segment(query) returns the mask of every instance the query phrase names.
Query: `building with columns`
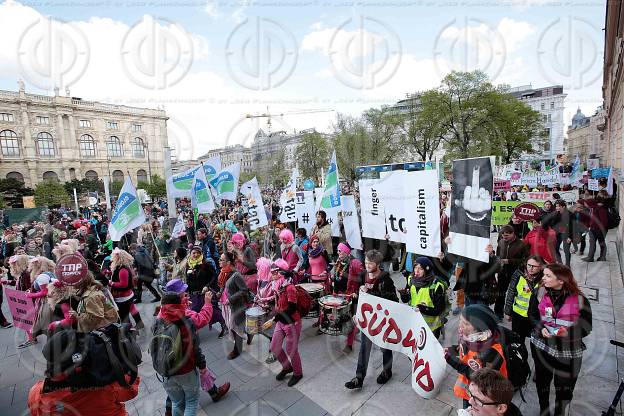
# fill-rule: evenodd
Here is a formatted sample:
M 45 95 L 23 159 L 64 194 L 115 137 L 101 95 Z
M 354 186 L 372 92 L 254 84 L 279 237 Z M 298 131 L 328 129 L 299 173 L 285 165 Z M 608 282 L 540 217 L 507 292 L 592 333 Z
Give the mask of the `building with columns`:
M 603 161 L 607 158 L 604 135 L 598 128 L 604 125 L 604 112 L 600 106 L 593 116 L 587 117 L 578 109 L 576 114 L 572 117 L 572 122 L 567 131 L 567 152 L 570 161 L 574 161 L 577 155 L 578 155 L 581 162 L 585 162 L 590 158 L 597 158 Z
M 147 181 L 150 174 L 164 177 L 164 148 L 167 144 L 166 111 L 86 101 L 68 94 L 60 96 L 56 90 L 55 96 L 49 96 L 25 93 L 24 83 L 20 82 L 19 92 L 0 90 L 0 178 L 13 178 L 23 181 L 27 187 L 33 187 L 43 180 L 54 180 L 64 182 L 76 179 L 90 178 L 95 179 L 111 176 L 113 180 L 122 181 L 129 174 L 134 182 Z

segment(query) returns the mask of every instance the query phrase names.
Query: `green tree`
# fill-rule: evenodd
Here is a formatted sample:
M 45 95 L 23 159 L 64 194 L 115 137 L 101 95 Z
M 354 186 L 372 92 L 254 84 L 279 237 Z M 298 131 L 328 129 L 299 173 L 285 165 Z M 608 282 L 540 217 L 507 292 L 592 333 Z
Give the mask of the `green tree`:
M 326 139 L 318 132 L 304 134 L 296 150 L 296 159 L 298 164 L 300 175 L 303 179 L 312 178 L 316 183 L 320 183 L 321 169 L 327 168 L 330 155 L 328 143 Z
M 252 179 L 253 179 L 254 176 L 258 178 L 258 174 L 254 171 L 248 173 L 246 172 L 241 172 L 240 177 L 240 184 L 242 184 Z
M 111 198 L 117 198 L 121 189 L 123 186 L 124 182 L 122 181 L 112 181 L 109 187 L 109 191 Z
M 37 206 L 46 206 L 50 207 L 54 206 L 67 205 L 70 203 L 70 197 L 65 188 L 64 185 L 54 181 L 44 181 L 35 186 L 34 198 Z
M 339 114 L 333 126 L 334 143 L 340 178 L 352 184 L 357 178 L 355 168 L 364 165 L 383 164 L 391 162 L 398 155 L 398 139 L 397 126 L 398 120 L 386 110 L 371 109 L 364 112 L 361 117 L 356 117 Z
M 145 188 L 147 192 L 153 200 L 164 198 L 166 197 L 166 181 L 158 175 L 153 175 L 152 178 L 151 184 L 147 184 Z
M 288 181 L 290 173 L 286 171 L 285 166 L 285 151 L 280 149 L 273 157 L 267 170 L 266 176 L 263 183 L 270 185 L 277 188 L 281 188 L 285 186 Z
M 407 112 L 399 116 L 399 120 L 398 127 L 401 134 L 401 143 L 408 152 L 424 161 L 433 159 L 433 154 L 440 146 L 443 139 L 437 117 L 432 117 L 431 111 L 434 109 L 431 106 L 421 107 L 419 101 L 422 99 L 416 98 L 409 101 Z

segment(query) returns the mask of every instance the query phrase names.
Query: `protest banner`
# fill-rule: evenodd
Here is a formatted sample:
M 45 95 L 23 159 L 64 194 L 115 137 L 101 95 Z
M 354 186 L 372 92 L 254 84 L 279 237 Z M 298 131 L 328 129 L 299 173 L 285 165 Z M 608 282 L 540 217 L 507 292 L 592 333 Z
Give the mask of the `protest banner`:
M 110 222 L 109 229 L 110 236 L 112 241 L 119 241 L 124 234 L 135 229 L 146 222 L 145 213 L 139 201 L 136 190 L 133 185 L 130 178 L 126 177 L 124 184 L 121 190 Z
M 172 198 L 181 197 L 190 197 L 192 188 L 194 182 L 195 172 L 201 167 L 199 165 L 181 173 L 172 176 L 167 179 L 167 186 L 168 196 Z
M 279 201 L 281 210 L 279 219 L 281 223 L 295 222 L 297 218 L 296 215 L 296 185 L 299 174 L 297 169 L 293 167 L 291 176 L 286 186 L 281 193 Z
M 594 178 L 590 178 L 592 179 L 588 179 L 588 190 L 593 191 L 599 191 L 599 183 L 598 179 Z
M 516 207 L 523 203 L 523 201 L 492 201 L 492 225 L 505 225 L 509 223 Z M 544 201 L 537 201 L 532 203 L 539 207 L 543 207 Z
M 489 256 L 485 249 L 489 243 L 490 235 L 493 184 L 492 163 L 490 157 L 477 158 L 457 160 L 453 161 L 453 188 L 451 204 L 451 212 L 449 230 L 450 242 L 448 246 L 449 253 L 453 253 L 477 260 L 487 262 Z
M 541 192 L 518 192 L 517 195 L 519 200 L 526 202 L 532 202 L 536 203 L 541 201 L 542 202 L 549 200 L 552 202 L 556 200 L 555 199 L 554 194 L 558 194 L 561 199 L 565 200 L 568 204 L 575 203 L 579 197 L 579 193 L 578 189 L 575 189 L 567 191 Z
M 520 184 L 522 185 L 526 185 L 530 188 L 534 188 L 538 186 L 538 178 L 539 172 L 535 171 L 527 171 L 523 172 L 520 180 Z
M 14 326 L 27 332 L 32 329 L 36 316 L 36 310 L 33 301 L 27 297 L 27 292 L 13 289 L 12 289 L 4 285 L 4 290 L 8 306 L 12 316 Z
M 555 169 L 549 171 L 543 172 L 539 172 L 538 179 L 539 183 L 542 185 L 551 187 L 555 185 L 555 184 L 559 184 L 561 180 L 559 171 Z
M 407 305 L 394 302 L 360 291 L 355 320 L 357 328 L 377 346 L 407 355 L 411 361 L 411 383 L 413 390 L 423 398 L 433 398 L 442 384 L 445 375 L 446 365 L 443 348 L 433 334 L 420 313 Z
M 586 167 L 588 171 L 592 171 L 594 169 L 599 168 L 599 159 L 595 158 L 593 159 L 588 159 L 587 162 L 587 167 Z
M 509 180 L 494 180 L 494 192 L 498 192 L 503 191 L 503 192 L 510 191 L 511 189 L 511 181 Z
M 380 198 L 381 185 L 379 179 L 361 179 L 358 183 L 360 198 L 360 208 L 362 224 L 362 236 L 367 238 L 380 239 L 384 239 L 386 234 L 386 227 L 384 209 L 383 204 Z
M 313 227 L 316 222 L 316 214 L 314 200 L 314 196 L 312 191 L 296 192 L 296 199 L 295 212 L 298 223 L 298 227 L 306 229 L 308 235 L 310 235 Z
M 264 206 L 260 189 L 257 182 L 257 178 L 255 177 L 250 180 L 242 184 L 240 188 L 240 193 L 247 199 L 248 211 L 248 222 L 251 230 L 255 230 L 261 227 L 268 225 L 268 221 Z
M 239 162 L 229 165 L 224 168 L 210 180 L 210 184 L 215 191 L 214 196 L 217 201 L 226 200 L 237 201 L 240 172 L 240 164 Z
M 357 249 L 361 250 L 363 247 L 361 236 L 360 227 L 357 209 L 355 202 L 354 196 L 350 195 L 342 195 L 341 198 L 343 223 L 346 240 L 351 247 Z

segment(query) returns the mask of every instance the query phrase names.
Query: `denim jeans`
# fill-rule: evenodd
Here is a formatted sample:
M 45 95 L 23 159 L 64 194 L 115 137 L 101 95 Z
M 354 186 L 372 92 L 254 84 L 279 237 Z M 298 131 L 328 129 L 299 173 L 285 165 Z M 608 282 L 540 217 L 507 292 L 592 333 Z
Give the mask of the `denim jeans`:
M 195 416 L 197 412 L 200 385 L 199 380 L 199 375 L 196 369 L 185 374 L 165 378 L 163 386 L 172 402 L 172 416 Z

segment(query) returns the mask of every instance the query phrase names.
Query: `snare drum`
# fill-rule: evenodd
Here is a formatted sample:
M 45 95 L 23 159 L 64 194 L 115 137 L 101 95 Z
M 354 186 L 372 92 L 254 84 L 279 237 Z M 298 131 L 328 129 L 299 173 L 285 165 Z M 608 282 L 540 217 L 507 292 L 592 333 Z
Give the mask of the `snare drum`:
M 304 283 L 297 285 L 301 287 L 310 295 L 313 300 L 312 306 L 309 312 L 305 317 L 308 318 L 315 318 L 319 316 L 319 305 L 318 300 L 323 296 L 324 292 L 324 287 L 322 284 L 312 283 Z
M 257 306 L 255 306 L 250 308 L 245 311 L 246 319 L 246 332 L 249 334 L 258 334 L 263 332 L 263 326 L 267 320 L 268 316 L 268 312 Z
M 353 330 L 353 325 L 351 311 L 351 297 L 342 295 L 328 295 L 319 299 L 320 311 L 320 329 L 323 333 L 334 336 L 341 335 L 347 335 Z

